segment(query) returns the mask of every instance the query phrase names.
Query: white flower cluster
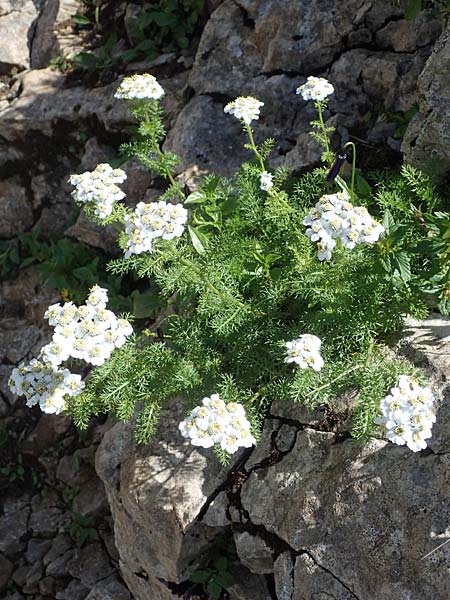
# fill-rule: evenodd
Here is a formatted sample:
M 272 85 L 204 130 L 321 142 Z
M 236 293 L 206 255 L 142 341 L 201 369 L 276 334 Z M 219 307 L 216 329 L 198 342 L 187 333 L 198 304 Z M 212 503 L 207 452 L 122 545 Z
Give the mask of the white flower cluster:
M 157 100 L 163 96 L 165 92 L 154 76 L 147 74 L 136 75 L 125 77 L 114 95 L 115 98 L 122 99 L 153 99 Z
M 259 119 L 260 109 L 264 104 L 264 103 L 252 97 L 239 97 L 227 104 L 224 109 L 224 112 L 231 114 L 248 125 L 254 120 Z
M 51 414 L 58 414 L 65 410 L 66 405 L 65 396 L 75 396 L 81 393 L 85 385 L 80 375 L 73 374 L 67 369 L 62 369 L 36 359 L 34 359 L 27 365 L 22 364 L 13 370 L 8 384 L 12 392 L 20 396 L 24 395 L 27 400 L 27 406 L 30 407 L 39 404 L 42 411 Z
M 234 453 L 241 447 L 250 447 L 257 442 L 251 433 L 249 420 L 247 420 L 244 407 L 240 404 L 234 402 L 226 404 L 216 393 L 208 397 L 204 398 L 201 405 L 193 409 L 188 417 L 178 425 L 183 437 L 190 439 L 192 445 L 209 448 L 217 444 L 224 450 L 230 454 Z
M 113 350 L 122 346 L 133 330 L 129 322 L 124 319 L 118 319 L 112 311 L 105 309 L 108 301 L 107 290 L 96 285 L 92 287 L 86 303 L 78 307 L 72 301 L 62 305 L 56 304 L 49 307 L 44 316 L 54 328 L 52 341 L 41 349 L 40 358 L 45 362 L 56 367 L 70 357 L 83 360 L 88 363 L 98 366 L 103 364 L 105 360 L 109 358 Z
M 68 181 L 75 187 L 72 193 L 74 200 L 79 203 L 92 203 L 95 207 L 95 213 L 99 218 L 103 219 L 111 214 L 114 203 L 125 198 L 125 193 L 117 186 L 126 180 L 126 173 L 120 169 L 114 169 L 107 163 L 102 163 L 97 166 L 94 171 L 71 175 Z
M 432 437 L 432 426 L 436 420 L 434 403 L 435 398 L 429 387 L 421 387 L 413 378 L 404 375 L 399 377 L 397 387 L 391 388 L 391 393 L 382 400 L 380 404 L 381 415 L 375 419 L 375 423 L 383 426 L 386 432 L 386 438 L 397 445 L 406 445 L 415 452 L 427 448 L 426 440 Z
M 287 355 L 283 362 L 288 363 L 296 363 L 301 369 L 311 368 L 317 372 L 321 370 L 324 364 L 324 361 L 320 354 L 321 341 L 319 337 L 309 334 L 303 334 L 298 338 L 288 342 L 286 342 L 287 351 Z
M 142 202 L 138 203 L 134 213 L 125 217 L 125 231 L 128 236 L 127 244 L 124 257 L 128 258 L 133 254 L 137 254 L 153 251 L 153 241 L 159 237 L 166 240 L 170 240 L 183 234 L 188 215 L 187 211 L 182 204 L 173 204 L 162 201 L 145 204 Z
M 349 201 L 349 196 L 344 192 L 322 196 L 314 208 L 304 220 L 303 224 L 307 226 L 306 235 L 314 242 L 318 242 L 318 260 L 330 260 L 337 241 L 340 240 L 343 246 L 348 249 L 352 249 L 359 243 L 373 244 L 377 242 L 382 232 L 384 232 L 384 227 L 372 218 L 365 207 L 354 207 Z
M 301 95 L 304 100 L 323 101 L 327 97 L 334 93 L 334 86 L 326 79 L 321 77 L 309 76 L 305 84 L 302 85 L 297 88 L 296 93 Z
M 262 171 L 260 175 L 260 189 L 264 191 L 269 191 L 273 186 L 273 174 L 270 173 L 266 171 Z

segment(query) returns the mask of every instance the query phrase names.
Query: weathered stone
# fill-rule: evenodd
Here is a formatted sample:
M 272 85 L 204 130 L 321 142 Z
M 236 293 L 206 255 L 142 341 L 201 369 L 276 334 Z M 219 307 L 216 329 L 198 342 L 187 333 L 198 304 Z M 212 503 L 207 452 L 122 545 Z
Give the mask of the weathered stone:
M 46 575 L 54 577 L 64 577 L 69 575 L 69 571 L 72 559 L 74 555 L 74 549 L 70 549 L 60 555 L 50 562 L 48 564 L 46 568 Z M 73 547 L 73 541 L 72 544 Z
M 31 565 L 26 575 L 26 579 L 25 583 L 22 587 L 22 591 L 27 594 L 31 594 L 39 591 L 39 582 L 43 576 L 43 564 L 38 561 Z
M 59 600 L 85 600 L 85 599 L 89 592 L 89 589 L 83 585 L 79 580 L 73 579 L 65 589 L 56 593 L 56 599 Z
M 41 560 L 47 554 L 49 550 L 52 545 L 52 541 L 48 540 L 36 539 L 33 538 L 29 540 L 27 548 L 25 555 L 27 562 L 31 564 Z
M 430 19 L 430 16 L 423 11 L 415 20 L 399 20 L 391 21 L 376 33 L 376 43 L 379 48 L 391 49 L 397 52 L 412 52 L 418 48 L 427 45 L 436 40 L 442 31 L 442 22 L 436 19 Z
M 72 23 L 71 16 L 79 12 L 82 5 L 80 0 L 60 0 L 45 2 L 38 19 L 32 45 L 31 54 L 31 68 L 38 69 L 47 67 L 51 59 L 59 55 L 68 56 L 70 50 L 74 53 L 83 49 L 80 45 L 80 36 L 74 35 L 71 28 Z
M 292 596 L 292 600 L 309 600 L 312 598 L 327 598 L 325 597 L 339 598 L 339 600 L 357 600 L 358 596 L 344 583 L 339 580 L 334 574 L 323 568 L 308 554 L 301 554 L 296 560 L 294 574 L 294 592 Z M 387 596 L 381 595 L 375 597 L 384 598 Z
M 44 596 L 55 597 L 56 587 L 56 579 L 48 576 L 43 578 L 39 582 L 39 589 L 40 593 Z
M 63 554 L 73 546 L 73 541 L 68 534 L 60 534 L 53 538 L 50 550 L 44 555 L 43 560 L 44 564 L 47 565 Z
M 94 542 L 84 547 L 76 552 L 69 566 L 69 573 L 74 577 L 80 580 L 83 585 L 90 588 L 99 581 L 104 579 L 112 574 L 115 570 L 107 554 L 100 543 Z
M 181 419 L 183 414 L 182 402 L 178 401 L 166 409 L 160 421 L 159 434 L 149 446 L 136 446 L 133 442 L 130 425 L 119 424 L 108 431 L 97 452 L 95 468 L 105 484 L 108 498 L 113 512 L 116 541 L 121 560 L 128 568 L 122 571 L 132 593 L 136 594 L 136 577 L 128 578 L 128 574 L 142 571 L 149 577 L 178 582 L 184 579 L 194 569 L 200 553 L 217 533 L 217 528 L 211 529 L 197 519 L 209 497 L 226 476 L 227 470 L 220 466 L 211 453 L 200 451 L 174 438 L 172 425 Z M 147 597 L 153 593 L 152 587 L 147 587 Z
M 33 0 L 1 0 L 0 5 L 0 75 L 10 72 L 12 68 L 25 68 L 29 67 L 29 51 L 28 44 L 32 31 L 32 25 L 37 15 L 37 11 Z
M 26 190 L 17 177 L 8 179 L 0 180 L 0 238 L 4 238 L 9 239 L 30 228 L 33 223 L 33 213 L 31 203 L 27 196 Z
M 355 445 L 351 440 L 333 445 L 333 434 L 306 429 L 298 433 L 295 448 L 273 466 L 253 471 L 242 487 L 241 501 L 252 523 L 263 526 L 298 552 L 306 552 L 320 568 L 328 572 L 356 597 L 381 600 L 387 597 L 398 600 L 408 596 L 413 600 L 430 597 L 445 598 L 450 592 L 450 579 L 444 563 L 449 549 L 443 549 L 426 560 L 419 560 L 448 536 L 449 508 L 448 503 L 450 462 L 447 455 L 421 455 L 380 440 L 373 440 L 364 446 Z M 312 580 L 318 576 L 315 569 L 311 571 L 311 581 L 301 581 L 305 589 L 315 590 Z M 411 530 L 411 515 L 414 515 L 414 528 Z M 304 599 L 311 597 L 306 594 L 297 597 Z M 307 569 L 303 569 L 302 576 L 307 576 Z M 372 569 L 375 560 L 378 569 Z
M 2 552 L 8 556 L 12 556 L 23 551 L 26 547 L 26 539 L 28 520 L 30 514 L 30 510 L 29 506 L 24 506 L 13 512 L 7 512 L 2 516 L 0 518 L 0 552 Z
M 67 434 L 72 425 L 70 417 L 63 415 L 41 414 L 38 422 L 34 428 L 26 438 L 22 446 L 23 452 L 38 457 L 47 449 L 51 447 L 58 439 Z
M 260 537 L 252 535 L 247 532 L 234 533 L 236 549 L 242 564 L 248 568 L 252 573 L 259 574 L 272 573 L 274 564 L 272 552 L 269 546 Z
M 224 527 L 230 524 L 230 521 L 227 514 L 228 504 L 228 499 L 225 491 L 218 494 L 211 502 L 205 515 L 201 521 L 209 527 Z
M 232 566 L 230 569 L 231 575 L 233 576 L 235 583 L 227 589 L 227 592 L 230 600 L 271 600 L 272 596 L 269 591 L 264 577 L 255 575 L 249 571 L 245 567 L 238 565 L 240 566 Z
M 99 518 L 108 513 L 108 504 L 103 483 L 99 478 L 94 476 L 94 477 L 81 487 L 80 491 L 75 498 L 73 504 L 73 510 L 78 513 L 84 516 L 89 516 Z
M 14 569 L 13 563 L 9 561 L 6 557 L 0 554 L 0 592 L 4 589 L 10 581 L 10 578 Z
M 86 600 L 130 600 L 131 598 L 130 594 L 128 591 L 115 575 L 113 575 L 105 579 L 96 584 L 91 590 L 89 594 L 86 598 Z
M 420 110 L 411 121 L 405 134 L 402 146 L 402 150 L 407 161 L 419 167 L 429 169 L 439 176 L 443 176 L 450 171 L 450 127 L 449 123 L 450 107 L 450 24 L 436 43 L 433 53 L 428 60 L 418 81 L 419 104 Z
M 152 600 L 175 600 L 179 599 L 179 595 L 173 594 L 170 590 L 160 579 L 149 574 L 137 566 L 131 568 L 130 564 L 120 563 L 120 570 L 135 600 L 147 600 L 150 596 Z
M 289 552 L 284 552 L 279 555 L 274 564 L 274 575 L 277 600 L 293 600 L 294 594 L 294 562 L 293 553 Z
M 35 536 L 50 538 L 57 534 L 64 525 L 69 519 L 68 514 L 63 512 L 61 509 L 55 507 L 51 508 L 45 508 L 45 509 L 32 512 L 29 523 L 29 528 Z

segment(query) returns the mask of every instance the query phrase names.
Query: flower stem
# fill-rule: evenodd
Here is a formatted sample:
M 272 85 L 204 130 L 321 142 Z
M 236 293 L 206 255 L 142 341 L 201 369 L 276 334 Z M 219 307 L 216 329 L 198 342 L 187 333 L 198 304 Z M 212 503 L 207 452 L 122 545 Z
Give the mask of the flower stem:
M 245 123 L 245 128 L 249 137 L 250 143 L 250 145 L 258 160 L 260 166 L 263 171 L 265 171 L 265 167 L 263 159 L 257 148 L 256 144 L 255 143 L 252 130 L 249 124 Z
M 330 149 L 327 130 L 324 122 L 323 115 L 323 107 L 322 102 L 315 102 L 315 106 L 318 112 L 318 115 L 320 124 L 322 131 L 323 136 L 323 140 L 322 140 L 325 148 L 325 152 L 326 156 L 330 156 Z
M 345 149 L 349 146 L 353 147 L 352 148 L 352 165 L 351 186 L 351 196 L 353 200 L 354 194 L 355 175 L 356 169 L 356 146 L 353 141 L 348 141 L 344 146 Z

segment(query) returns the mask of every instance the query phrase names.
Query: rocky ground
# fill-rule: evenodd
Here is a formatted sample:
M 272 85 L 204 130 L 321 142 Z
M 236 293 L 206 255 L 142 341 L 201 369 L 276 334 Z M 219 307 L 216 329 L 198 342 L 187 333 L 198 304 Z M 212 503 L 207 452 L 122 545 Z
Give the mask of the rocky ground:
M 231 469 L 220 468 L 214 458 L 175 441 L 163 425 L 156 442 L 144 448 L 134 447 L 128 426 L 98 421 L 81 437 L 66 418 L 43 415 L 10 395 L 6 383 L 12 366 L 35 355 L 49 335 L 42 318 L 46 305 L 58 300 L 59 292 L 44 286 L 33 269 L 21 269 L 17 277 L 0 283 L 0 597 L 10 600 L 126 600 L 169 600 L 187 592 L 186 578 L 204 563 L 218 539 L 232 540 L 239 558 L 231 568 L 235 583 L 229 590 L 230 600 L 306 600 L 331 596 L 337 600 L 444 600 L 450 596 L 448 567 L 450 544 L 423 559 L 426 554 L 448 538 L 449 454 L 447 363 L 436 362 L 435 349 L 447 352 L 448 323 L 440 320 L 413 324 L 414 344 L 406 344 L 415 359 L 427 363 L 443 402 L 431 451 L 417 455 L 375 439 L 363 449 L 348 440 L 348 399 L 343 402 L 341 415 L 331 417 L 324 408 L 313 415 L 297 407 L 273 406 L 261 444 L 255 451 L 241 454 Z M 406 129 L 402 150 L 411 161 L 424 164 L 424 157 L 436 157 L 442 173 L 449 172 L 449 105 L 450 40 L 444 21 L 422 12 L 414 22 L 403 19 L 404 2 L 358 0 L 302 3 L 267 0 L 215 0 L 208 3 L 211 14 L 197 45 L 182 53 L 166 53 L 152 61 L 110 69 L 99 76 L 65 75 L 49 67 L 51 59 L 86 48 L 86 35 L 69 19 L 82 6 L 78 0 L 0 0 L 0 240 L 14 240 L 22 232 L 39 231 L 42 236 L 67 236 L 105 252 L 114 251 L 114 233 L 100 231 L 74 212 L 67 177 L 116 156 L 117 145 L 126 139 L 134 126 L 123 104 L 112 99 L 123 72 L 153 72 L 166 90 L 167 147 L 184 158 L 179 177 L 193 187 L 197 175 L 211 170 L 229 174 L 245 156 L 239 124 L 223 113 L 223 105 L 237 95 L 254 94 L 266 103 L 256 133 L 258 139 L 269 135 L 278 140 L 271 166 L 283 164 L 295 171 L 315 164 L 320 152 L 307 133 L 313 111 L 293 91 L 310 73 L 328 77 L 336 87 L 326 119 L 337 128 L 335 144 L 355 139 L 363 164 L 377 166 L 401 162 L 399 124 Z M 160 183 L 133 161 L 127 161 L 127 200 L 132 204 L 157 195 Z M 117 11 L 135 10 L 134 2 L 117 3 Z M 176 402 L 168 410 L 167 422 L 172 422 L 179 410 Z M 405 115 L 417 102 L 419 110 L 408 125 Z M 123 40 L 112 51 L 121 54 Z

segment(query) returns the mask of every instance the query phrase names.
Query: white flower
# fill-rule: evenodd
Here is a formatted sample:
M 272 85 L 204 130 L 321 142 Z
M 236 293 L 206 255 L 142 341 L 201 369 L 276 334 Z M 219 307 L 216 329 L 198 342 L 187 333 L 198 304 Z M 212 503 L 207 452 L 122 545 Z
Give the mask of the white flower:
M 120 169 L 114 169 L 107 163 L 98 164 L 94 171 L 70 176 L 68 181 L 75 187 L 72 193 L 74 200 L 79 204 L 92 204 L 95 213 L 100 219 L 104 219 L 112 213 L 113 205 L 124 198 L 126 194 L 117 186 L 126 180 L 126 173 Z
M 125 258 L 129 258 L 132 254 L 140 254 L 144 252 L 152 253 L 153 249 L 154 240 L 159 237 L 166 240 L 170 240 L 181 236 L 184 231 L 188 216 L 187 210 L 180 204 L 175 205 L 162 201 L 145 204 L 142 202 L 138 203 L 134 213 L 125 217 L 125 231 L 128 237 L 127 243 L 124 251 Z
M 286 342 L 287 354 L 284 360 L 285 363 L 296 363 L 301 369 L 311 368 L 317 372 L 321 370 L 324 364 L 323 358 L 321 357 L 320 352 L 321 340 L 317 336 L 309 334 L 303 334 L 298 338 L 288 342 Z
M 312 241 L 318 243 L 318 260 L 331 260 L 332 252 L 339 240 L 346 249 L 352 250 L 358 244 L 373 244 L 377 242 L 384 228 L 372 218 L 365 207 L 353 207 L 346 192 L 340 192 L 322 196 L 303 221 L 303 223 L 307 228 L 305 233 Z
M 9 382 L 9 386 L 12 392 L 16 394 L 25 396 L 29 407 L 39 404 L 42 411 L 54 414 L 58 414 L 64 410 L 66 406 L 65 397 L 69 396 L 73 397 L 81 393 L 85 385 L 80 376 L 73 374 L 67 369 L 62 369 L 38 359 L 32 359 L 28 365 L 22 364 L 12 372 Z
M 296 93 L 301 95 L 305 101 L 311 100 L 318 101 L 323 101 L 327 97 L 334 93 L 334 86 L 326 79 L 321 77 L 309 76 L 305 84 L 302 85 L 297 88 Z
M 410 376 L 400 375 L 397 386 L 391 389 L 389 394 L 380 402 L 380 408 L 381 414 L 375 419 L 375 423 L 383 426 L 387 439 L 399 445 L 407 445 L 412 451 L 418 451 L 427 448 L 426 440 L 432 436 L 432 426 L 436 419 L 434 407 L 435 398 L 429 387 L 422 387 Z
M 260 175 L 260 189 L 264 191 L 266 191 L 270 190 L 273 186 L 273 174 L 270 173 L 266 171 L 263 171 Z
M 219 443 L 222 448 L 231 454 L 237 451 L 239 447 L 250 447 L 257 442 L 251 432 L 251 426 L 245 415 L 245 409 L 241 404 L 233 402 L 226 404 L 217 394 L 213 394 L 209 397 L 203 398 L 202 404 L 194 408 L 186 419 L 179 424 L 179 429 L 183 437 L 190 439 L 192 445 L 207 448 Z
M 259 119 L 260 109 L 264 104 L 264 103 L 252 97 L 239 97 L 227 104 L 224 109 L 224 112 L 231 114 L 248 125 L 254 120 Z
M 140 75 L 136 75 L 125 77 L 114 95 L 115 98 L 122 99 L 152 99 L 157 100 L 161 98 L 165 92 L 154 76 L 147 73 Z

